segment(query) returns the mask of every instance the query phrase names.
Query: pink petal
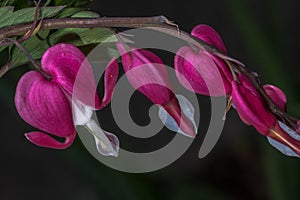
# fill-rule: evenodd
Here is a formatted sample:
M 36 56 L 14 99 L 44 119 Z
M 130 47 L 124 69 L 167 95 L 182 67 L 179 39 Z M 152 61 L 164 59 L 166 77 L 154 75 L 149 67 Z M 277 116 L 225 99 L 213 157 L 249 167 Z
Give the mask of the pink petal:
M 190 101 L 183 96 L 181 95 L 176 94 L 176 99 L 170 101 L 170 102 L 163 106 L 159 106 L 159 117 L 164 125 L 170 130 L 176 132 L 180 133 L 186 136 L 194 138 L 198 128 L 194 119 L 194 116 L 195 110 L 193 106 Z M 174 118 L 175 117 L 179 114 L 175 112 L 181 111 L 180 110 L 177 105 L 178 105 L 178 102 L 182 112 L 185 116 L 183 117 L 182 128 L 189 131 L 187 132 L 189 133 L 184 132 L 179 126 L 180 122 L 177 118 L 177 123 Z M 187 120 L 183 118 L 186 116 L 187 117 L 189 121 L 185 122 L 184 123 L 184 119 L 185 121 Z M 191 125 L 190 123 L 194 124 L 193 125 L 193 129 L 192 130 Z M 169 112 L 166 111 L 166 109 L 169 109 Z M 172 116 L 170 114 L 171 112 Z M 177 99 L 178 101 L 175 100 Z
M 248 78 L 241 74 L 239 77 L 241 84 L 240 84 L 235 81 L 232 82 L 232 97 L 233 103 L 241 119 L 247 124 L 254 126 L 261 134 L 266 135 L 269 131 L 274 125 L 276 121 L 276 119 L 268 109 L 256 90 L 251 84 Z
M 97 87 L 94 78 L 93 72 L 90 64 L 83 53 L 76 47 L 70 44 L 60 43 L 49 48 L 44 54 L 41 61 L 42 67 L 44 70 L 52 76 L 52 80 L 61 86 L 65 90 L 70 94 L 74 95 L 77 98 L 84 104 L 94 108 L 100 108 L 100 101 L 96 91 L 97 91 Z M 77 86 L 74 90 L 74 83 Z
M 104 78 L 104 95 L 101 102 L 100 109 L 104 107 L 111 101 L 113 94 L 114 88 L 116 84 L 118 77 L 119 70 L 119 66 L 117 60 L 114 58 L 113 58 L 108 65 L 105 71 Z
M 46 134 L 41 132 L 32 132 L 25 134 L 26 138 L 31 142 L 38 146 L 50 148 L 59 149 L 64 149 L 70 146 L 73 142 L 76 136 L 75 132 L 69 136 L 65 137 L 65 141 L 64 142 L 60 142 L 58 141 Z
M 263 88 L 267 94 L 271 99 L 278 107 L 284 111 L 286 111 L 286 108 L 287 100 L 286 96 L 282 90 L 275 86 L 271 85 L 264 85 Z
M 122 56 L 122 63 L 128 79 L 132 86 L 142 93 L 154 103 L 157 104 L 162 105 L 167 112 L 172 116 L 178 125 L 182 130 L 184 132 L 191 137 L 195 137 L 196 133 L 195 132 L 193 123 L 183 114 L 174 93 L 170 81 L 169 83 L 168 75 L 167 71 L 160 58 L 154 54 L 152 52 L 140 49 L 134 49 L 127 53 L 125 49 L 122 44 L 118 43 L 117 47 L 119 51 Z
M 227 64 L 226 64 L 224 60 L 216 56 L 212 55 L 211 55 L 214 61 L 219 69 L 223 79 L 225 89 L 226 93 L 226 94 L 230 94 L 232 90 L 231 83 L 233 81 L 233 77 L 232 73 L 229 68 Z
M 172 91 L 172 87 L 169 81 L 167 71 L 160 58 L 151 52 L 146 50 L 138 49 L 132 49 L 128 54 L 122 44 L 117 43 L 117 47 L 119 51 L 122 56 L 122 63 L 128 79 L 132 86 L 142 93 L 154 103 L 160 105 L 168 102 L 174 97 L 174 93 Z
M 202 24 L 195 26 L 192 30 L 191 35 L 192 35 L 200 39 L 217 48 L 222 52 L 226 54 L 227 52 L 226 48 L 222 40 L 220 35 L 211 27 L 207 25 L 203 24 Z
M 189 46 L 180 48 L 175 57 L 174 65 L 176 72 L 177 77 L 180 82 L 184 87 L 193 92 L 200 94 L 212 96 L 222 96 L 226 95 L 225 88 L 230 88 L 231 92 L 231 87 L 227 79 L 222 77 L 222 73 L 219 69 L 214 61 L 209 54 L 204 52 L 196 53 Z
M 184 133 L 186 135 L 192 138 L 195 138 L 196 134 L 196 131 L 193 123 L 189 120 L 187 116 L 185 116 L 183 112 L 182 112 L 178 101 L 176 97 L 175 96 L 172 100 L 167 103 L 161 106 L 170 114 L 178 125 L 178 126 Z
M 75 128 L 73 123 L 71 107 L 69 101 L 62 90 L 55 82 L 46 80 L 39 72 L 32 71 L 23 75 L 19 81 L 17 87 L 15 97 L 15 104 L 18 112 L 22 119 L 26 121 L 29 124 L 35 127 L 48 133 L 50 133 L 60 137 L 69 137 L 75 133 Z

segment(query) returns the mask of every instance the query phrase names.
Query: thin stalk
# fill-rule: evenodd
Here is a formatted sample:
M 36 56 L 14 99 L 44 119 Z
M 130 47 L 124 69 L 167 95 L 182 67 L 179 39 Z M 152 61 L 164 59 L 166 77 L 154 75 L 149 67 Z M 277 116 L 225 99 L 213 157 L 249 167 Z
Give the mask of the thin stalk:
M 244 64 L 237 60 L 224 54 L 211 45 L 190 35 L 189 33 L 179 30 L 177 25 L 163 16 L 155 16 L 153 17 L 120 17 L 88 18 L 74 18 L 52 19 L 46 19 L 41 22 L 39 28 L 41 30 L 50 29 L 73 28 L 94 28 L 98 27 L 113 28 L 145 28 L 155 30 L 181 39 L 185 41 L 190 45 L 197 48 L 200 51 L 207 51 L 225 60 L 230 68 L 232 72 L 238 72 L 246 75 L 250 80 L 259 93 L 266 102 L 271 112 L 285 120 L 293 129 L 297 124 L 297 119 L 291 116 L 276 106 L 266 93 L 264 91 L 259 83 L 253 73 L 246 69 Z M 0 46 L 13 41 L 7 41 L 7 38 L 25 34 L 33 28 L 32 22 L 27 24 L 20 24 L 4 28 L 0 30 Z M 37 69 L 41 70 L 41 69 L 31 57 L 25 50 L 24 52 Z M 22 46 L 17 41 L 16 45 L 22 50 Z M 45 72 L 43 76 L 47 77 Z
M 9 38 L 4 39 L 6 40 L 11 43 L 12 43 L 18 47 L 25 55 L 33 65 L 47 80 L 51 80 L 51 76 L 44 71 L 37 63 L 32 57 L 28 51 L 24 48 L 22 44 L 21 44 L 16 40 L 11 39 Z M 5 70 L 7 70 L 7 67 L 5 67 Z M 0 73 L 1 75 L 1 72 L 2 68 L 1 68 Z

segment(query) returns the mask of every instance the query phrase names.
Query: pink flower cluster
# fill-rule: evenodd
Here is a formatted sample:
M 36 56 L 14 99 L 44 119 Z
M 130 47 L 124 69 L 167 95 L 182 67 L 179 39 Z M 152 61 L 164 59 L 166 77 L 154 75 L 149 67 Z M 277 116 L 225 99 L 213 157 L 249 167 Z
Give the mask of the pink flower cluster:
M 102 100 L 96 92 L 96 84 L 93 78 L 92 69 L 84 54 L 77 48 L 69 44 L 57 44 L 46 51 L 41 60 L 42 69 L 51 76 L 51 80 L 46 79 L 41 73 L 34 71 L 27 72 L 20 80 L 17 87 L 15 98 L 16 108 L 21 117 L 29 124 L 41 130 L 25 133 L 26 139 L 39 146 L 60 149 L 66 148 L 71 145 L 76 135 L 75 125 L 84 125 L 94 136 L 97 149 L 102 155 L 118 156 L 119 143 L 118 138 L 113 134 L 102 130 L 96 122 L 91 119 L 93 110 L 100 110 L 110 102 L 117 79 L 119 70 L 119 66 L 115 58 L 106 67 L 104 78 L 104 85 L 105 91 Z M 195 93 L 210 96 L 224 96 L 233 104 L 241 119 L 245 124 L 253 126 L 258 132 L 269 138 L 271 144 L 287 155 L 300 156 L 300 148 L 299 133 L 299 120 L 297 129 L 291 130 L 269 109 L 267 103 L 254 86 L 248 77 L 241 73 L 232 70 L 226 61 L 213 53 L 188 46 L 184 46 L 178 50 L 174 60 L 174 66 L 178 80 L 187 89 Z M 187 136 L 195 138 L 197 131 L 194 121 L 185 112 L 173 90 L 165 67 L 162 60 L 156 55 L 149 51 L 126 46 L 121 42 L 116 44 L 121 57 L 123 67 L 130 84 L 154 103 L 160 106 L 174 121 L 177 130 Z M 217 48 L 219 52 L 226 54 L 227 50 L 219 34 L 213 29 L 206 25 L 198 25 L 192 30 L 191 35 Z M 273 102 L 282 110 L 286 110 L 286 95 L 278 88 L 271 85 L 263 85 L 263 89 Z M 62 143 L 49 135 L 65 138 Z M 73 90 L 75 82 L 79 89 Z
M 300 137 L 299 124 L 300 120 L 298 120 L 298 126 L 293 130 L 289 129 L 281 120 L 281 118 L 272 113 L 265 100 L 259 93 L 247 76 L 234 71 L 228 66 L 224 60 L 209 52 L 201 51 L 197 52 L 190 47 L 187 46 L 180 49 L 175 57 L 175 68 L 178 73 L 178 79 L 187 89 L 199 94 L 214 96 L 226 96 L 232 102 L 238 113 L 241 119 L 245 124 L 253 126 L 260 134 L 267 136 L 271 144 L 280 150 L 282 153 L 293 156 L 300 156 Z M 192 35 L 202 40 L 215 47 L 221 52 L 226 54 L 226 49 L 222 40 L 218 33 L 213 29 L 206 25 L 197 25 L 192 31 Z M 271 85 L 264 85 L 262 88 L 276 106 L 283 111 L 286 111 L 287 98 L 284 92 L 275 86 Z

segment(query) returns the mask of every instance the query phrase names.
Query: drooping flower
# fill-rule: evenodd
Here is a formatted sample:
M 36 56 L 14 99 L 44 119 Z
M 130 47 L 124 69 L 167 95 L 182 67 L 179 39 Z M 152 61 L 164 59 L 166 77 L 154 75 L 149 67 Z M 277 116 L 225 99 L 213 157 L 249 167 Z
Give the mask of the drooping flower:
M 119 141 L 116 136 L 103 130 L 91 119 L 93 110 L 100 109 L 109 103 L 113 92 L 113 87 L 116 82 L 118 74 L 118 62 L 112 61 L 107 67 L 104 75 L 105 89 L 104 96 L 101 101 L 96 92 L 96 85 L 91 67 L 84 54 L 75 46 L 68 44 L 57 44 L 46 51 L 43 56 L 41 62 L 41 66 L 44 71 L 52 77 L 51 80 L 47 80 L 41 73 L 34 71 L 30 71 L 23 75 L 18 83 L 15 96 L 15 104 L 18 112 L 22 119 L 32 126 L 42 130 L 30 132 L 25 134 L 26 138 L 33 143 L 39 146 L 57 149 L 64 149 L 71 145 L 76 135 L 75 125 L 85 125 L 93 135 L 95 139 L 97 148 L 100 153 L 104 155 L 108 155 L 117 156 L 118 152 Z M 61 142 L 50 135 L 56 136 L 65 140 Z M 76 89 L 73 88 L 76 81 Z
M 284 123 L 278 120 L 274 114 L 270 111 L 265 102 L 250 81 L 245 75 L 238 75 L 239 82 L 232 80 L 232 100 L 235 107 L 239 115 L 243 122 L 254 127 L 257 131 L 263 135 L 268 137 L 269 141 L 272 139 L 270 143 L 274 146 L 274 142 L 278 142 L 282 145 L 286 146 L 292 150 L 287 153 L 285 152 L 286 155 L 300 155 L 300 138 L 296 138 Z M 278 88 L 274 86 L 270 85 L 265 85 L 263 88 L 267 94 L 276 105 L 281 109 L 286 109 L 286 97 L 284 93 Z M 275 146 L 277 149 L 282 147 Z
M 172 88 L 171 84 L 168 78 L 168 74 L 165 66 L 160 58 L 151 52 L 146 50 L 141 49 L 137 49 L 131 48 L 128 53 L 125 48 L 121 43 L 117 43 L 117 47 L 121 55 L 122 60 L 122 64 L 126 73 L 127 78 L 133 87 L 143 94 L 154 103 L 160 105 L 175 121 L 179 129 L 178 132 L 182 133 L 187 136 L 191 137 L 195 137 L 196 133 L 195 122 L 194 124 L 193 119 L 189 119 L 181 109 L 178 100 L 175 95 Z
M 289 156 L 300 157 L 299 153 L 300 151 L 299 150 L 300 132 L 297 131 L 297 128 L 293 130 L 287 126 L 287 125 L 280 121 L 281 119 L 277 117 L 278 118 L 277 123 L 276 123 L 274 128 L 271 130 L 273 137 L 267 137 L 270 144 L 284 154 Z M 283 91 L 276 87 L 272 85 L 264 85 L 263 88 L 266 93 L 271 99 L 278 107 L 280 109 L 283 111 L 286 111 L 287 104 L 287 100 L 286 96 Z M 295 146 L 292 149 L 291 146 Z M 274 138 L 279 138 L 277 139 Z
M 242 75 L 239 75 L 238 78 L 240 82 L 234 81 L 232 83 L 232 100 L 235 107 L 240 117 L 244 123 L 254 126 L 261 134 L 265 135 L 269 133 L 270 128 L 274 126 L 276 119 L 266 108 L 266 106 L 259 94 L 246 76 Z
M 197 50 L 194 48 L 187 46 L 185 46 L 180 48 L 175 56 L 174 65 L 176 72 L 177 77 L 180 82 L 184 87 L 193 92 L 200 94 L 212 96 L 224 96 L 231 93 L 231 82 L 233 78 L 232 74 L 226 63 L 221 59 L 215 55 L 209 52 L 201 50 Z M 215 47 L 220 51 L 226 55 L 226 49 L 224 44 L 219 34 L 212 28 L 210 26 L 201 24 L 193 28 L 191 34 L 196 37 L 202 40 Z

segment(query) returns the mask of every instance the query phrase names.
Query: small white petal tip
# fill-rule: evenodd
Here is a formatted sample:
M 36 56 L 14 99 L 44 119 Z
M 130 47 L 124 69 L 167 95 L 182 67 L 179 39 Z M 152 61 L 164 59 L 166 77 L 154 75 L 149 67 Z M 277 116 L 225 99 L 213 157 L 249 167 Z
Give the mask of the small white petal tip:
M 185 136 L 193 138 L 190 134 L 188 134 L 181 130 L 176 122 L 172 116 L 168 114 L 168 113 L 164 108 L 160 106 L 159 109 L 159 117 L 162 122 L 169 130 L 183 134 Z M 186 116 L 192 123 L 194 127 L 195 133 L 197 133 L 197 130 L 198 128 L 195 122 L 194 117 L 194 108 L 193 106 L 188 99 L 181 95 L 177 95 L 176 93 L 176 97 L 182 110 L 182 111 Z

